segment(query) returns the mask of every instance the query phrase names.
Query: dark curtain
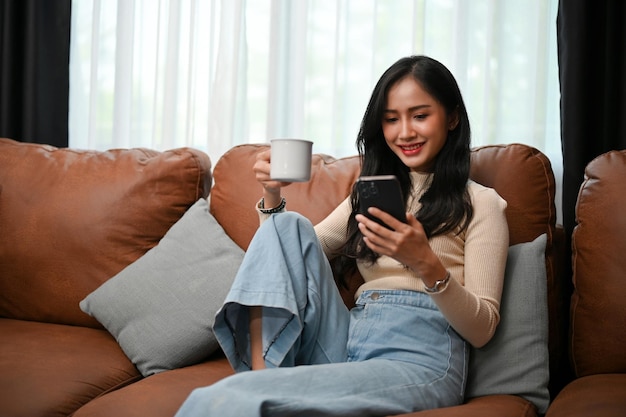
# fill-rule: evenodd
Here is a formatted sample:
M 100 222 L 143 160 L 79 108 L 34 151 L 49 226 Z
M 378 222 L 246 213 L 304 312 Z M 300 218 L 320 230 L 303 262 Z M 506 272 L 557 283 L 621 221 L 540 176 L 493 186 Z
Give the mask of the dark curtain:
M 566 253 L 563 266 L 565 277 L 571 277 L 571 235 L 575 225 L 575 206 L 579 189 L 584 179 L 584 168 L 595 157 L 610 150 L 626 148 L 626 2 L 622 0 L 561 0 L 559 4 L 557 23 L 558 57 L 561 94 L 561 134 L 563 157 L 563 222 L 566 238 Z M 551 369 L 560 369 L 556 374 L 551 375 L 551 385 L 558 390 L 571 376 L 567 357 L 563 357 L 561 364 L 551 364 Z M 573 288 L 571 279 L 564 279 L 562 317 L 569 317 L 570 298 Z M 566 331 L 563 343 L 568 347 Z M 624 213 L 607 213 L 608 217 Z
M 0 137 L 7 137 L 24 142 L 45 143 L 60 147 L 68 147 L 69 44 L 71 0 L 0 0 Z
M 559 71 L 561 91 L 561 130 L 564 172 L 563 183 L 563 221 L 566 232 L 569 237 L 575 224 L 574 210 L 579 188 L 583 180 L 584 168 L 593 158 L 609 150 L 626 148 L 626 2 L 622 0 L 560 0 L 557 22 Z

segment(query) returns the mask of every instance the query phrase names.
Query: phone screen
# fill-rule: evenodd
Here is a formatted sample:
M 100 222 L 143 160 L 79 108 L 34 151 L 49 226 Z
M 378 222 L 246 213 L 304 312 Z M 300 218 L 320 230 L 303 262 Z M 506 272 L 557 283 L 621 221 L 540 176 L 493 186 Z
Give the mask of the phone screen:
M 375 207 L 390 214 L 402 222 L 406 222 L 404 202 L 402 196 L 400 184 L 396 177 L 392 175 L 384 175 L 380 176 L 368 176 L 360 177 L 357 181 L 357 189 L 359 196 L 359 211 L 371 219 L 389 228 L 386 224 L 369 214 L 366 210 L 370 207 Z

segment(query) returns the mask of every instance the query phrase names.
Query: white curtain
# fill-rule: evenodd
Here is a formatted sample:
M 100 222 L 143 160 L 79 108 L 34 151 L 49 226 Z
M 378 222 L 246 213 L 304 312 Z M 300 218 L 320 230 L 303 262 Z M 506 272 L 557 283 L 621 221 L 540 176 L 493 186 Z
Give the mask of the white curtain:
M 455 74 L 465 97 L 473 128 L 473 145 L 519 142 L 530 144 L 544 151 L 551 159 L 558 179 L 561 167 L 558 72 L 556 54 L 556 13 L 558 0 L 150 0 L 73 0 L 70 69 L 70 147 L 97 149 L 143 146 L 160 150 L 190 145 L 208 152 L 214 162 L 233 145 L 268 141 L 275 137 L 303 137 L 314 141 L 314 151 L 339 156 L 355 154 L 354 140 L 371 91 L 381 73 L 398 58 L 412 54 L 427 54 L 443 62 Z

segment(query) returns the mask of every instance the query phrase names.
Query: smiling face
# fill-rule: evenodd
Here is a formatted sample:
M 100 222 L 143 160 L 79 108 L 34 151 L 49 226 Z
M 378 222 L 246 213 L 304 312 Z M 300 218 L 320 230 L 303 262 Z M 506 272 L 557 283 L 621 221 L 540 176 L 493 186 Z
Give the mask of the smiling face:
M 422 88 L 420 84 L 411 76 L 407 76 L 395 83 L 389 90 L 382 120 L 382 129 L 387 144 L 391 149 L 411 171 L 422 172 L 431 172 L 437 155 L 445 144 L 449 130 L 453 130 L 458 122 L 457 114 L 448 115 L 444 106 Z

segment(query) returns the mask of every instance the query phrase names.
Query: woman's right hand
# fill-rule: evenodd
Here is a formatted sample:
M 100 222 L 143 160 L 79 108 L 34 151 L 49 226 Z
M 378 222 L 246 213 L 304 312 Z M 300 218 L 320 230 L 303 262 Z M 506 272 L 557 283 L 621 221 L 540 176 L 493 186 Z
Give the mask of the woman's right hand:
M 269 208 L 274 207 L 279 205 L 281 200 L 281 188 L 292 183 L 289 182 L 273 181 L 270 176 L 270 168 L 271 164 L 270 160 L 271 156 L 271 151 L 268 149 L 257 154 L 256 160 L 253 169 L 256 179 L 262 184 L 264 191 L 263 199 L 264 197 L 265 207 Z

